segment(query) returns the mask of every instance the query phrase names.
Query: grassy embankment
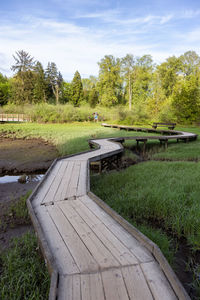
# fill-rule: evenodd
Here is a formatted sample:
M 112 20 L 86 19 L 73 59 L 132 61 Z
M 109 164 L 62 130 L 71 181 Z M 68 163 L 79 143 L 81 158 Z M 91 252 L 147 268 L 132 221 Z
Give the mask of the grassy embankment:
M 126 132 L 110 128 L 105 128 L 96 123 L 84 122 L 75 122 L 77 123 L 61 124 L 38 124 L 34 123 L 20 124 L 4 124 L 0 126 L 0 133 L 2 132 L 6 133 L 6 136 L 11 137 L 13 136 L 17 138 L 41 138 L 49 141 L 53 143 L 57 148 L 61 156 L 62 155 L 68 155 L 74 153 L 80 152 L 89 149 L 88 143 L 88 139 L 109 137 L 132 136 L 140 136 L 151 135 L 144 132 Z
M 94 193 L 96 194 L 121 215 L 141 230 L 145 234 L 157 243 L 170 262 L 173 262 L 173 253 L 170 246 L 170 238 L 174 240 L 179 244 L 182 238 L 191 249 L 191 255 L 186 263 L 186 267 L 192 267 L 194 274 L 194 284 L 198 298 L 200 295 L 200 262 L 195 260 L 200 250 L 200 207 L 199 202 L 200 188 L 199 184 L 200 176 L 200 140 L 186 144 L 182 142 L 178 143 L 174 142 L 170 142 L 167 150 L 159 147 L 155 152 L 156 142 L 149 143 L 149 151 L 145 154 L 148 161 L 132 166 L 127 169 L 120 172 L 114 172 L 92 177 L 91 182 L 91 187 Z M 178 128 L 181 130 L 198 133 L 200 129 L 194 128 Z M 130 142 L 126 145 L 134 147 L 136 142 Z
M 0 298 L 5 300 L 28 299 L 32 299 L 36 300 L 43 299 L 48 299 L 49 278 L 44 263 L 41 262 L 41 258 L 38 252 L 37 242 L 34 234 L 29 233 L 23 237 L 15 240 L 12 247 L 8 250 L 0 255 L 1 278 L 0 279 Z M 85 123 L 63 124 L 2 124 L 0 128 L 0 132 L 9 137 L 24 138 L 30 138 L 34 137 L 38 138 L 42 138 L 51 142 L 56 145 L 60 155 L 65 155 L 82 151 L 89 149 L 87 139 L 101 137 L 116 136 L 147 135 L 146 133 L 122 132 L 118 130 L 105 128 L 101 127 L 100 124 L 94 124 L 86 122 Z M 30 222 L 26 205 L 26 197 L 22 197 L 15 207 L 11 206 L 9 214 L 14 215 L 13 222 L 13 227 L 15 223 L 26 224 Z

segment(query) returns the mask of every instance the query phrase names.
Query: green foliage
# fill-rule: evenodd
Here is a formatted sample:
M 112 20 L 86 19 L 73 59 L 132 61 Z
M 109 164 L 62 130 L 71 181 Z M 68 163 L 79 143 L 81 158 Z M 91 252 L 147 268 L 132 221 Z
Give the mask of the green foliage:
M 173 99 L 172 105 L 175 111 L 175 113 L 179 122 L 183 122 L 187 123 L 190 122 L 190 123 L 195 121 L 200 120 L 200 82 L 199 78 L 194 75 L 189 75 L 188 77 L 183 79 L 179 80 L 175 88 L 174 89 L 172 97 Z
M 93 87 L 90 91 L 88 97 L 88 102 L 93 109 L 97 104 L 98 102 L 98 93 L 95 87 Z
M 107 55 L 98 63 L 100 68 L 99 73 L 99 80 L 97 84 L 97 88 L 99 93 L 99 102 L 103 105 L 109 107 L 110 107 L 119 103 L 121 98 L 122 92 L 122 80 L 120 74 L 120 61 L 119 59 L 115 59 L 112 55 Z
M 47 100 L 47 83 L 45 77 L 45 73 L 42 64 L 39 62 L 37 62 L 34 68 L 34 80 L 33 97 L 33 102 L 35 103 L 46 102 Z
M 184 76 L 188 76 L 192 74 L 194 75 L 197 72 L 199 72 L 200 62 L 200 58 L 198 54 L 194 51 L 187 51 L 187 52 L 180 56 L 180 58 L 182 65 L 182 71 L 184 75 Z
M 150 55 L 144 55 L 141 57 L 134 57 L 131 53 L 122 58 L 116 58 L 111 55 L 107 55 L 99 61 L 99 74 L 98 78 L 92 76 L 82 79 L 77 70 L 72 81 L 73 82 L 64 82 L 61 73 L 59 72 L 55 63 L 49 62 L 45 72 L 40 62 L 35 62 L 31 56 L 26 52 L 22 50 L 17 52 L 14 58 L 16 63 L 11 69 L 17 73 L 10 80 L 2 81 L 0 75 L 0 105 L 4 105 L 9 102 L 19 105 L 30 104 L 38 104 L 42 103 L 57 104 L 71 103 L 76 107 L 83 105 L 88 104 L 93 108 L 97 106 L 108 108 L 114 107 L 118 105 L 122 105 L 126 108 L 128 107 L 133 116 L 129 115 L 127 122 L 132 124 L 141 117 L 140 123 L 145 121 L 145 116 L 152 121 L 173 121 L 189 123 L 199 122 L 200 108 L 199 85 L 200 87 L 200 57 L 195 51 L 188 51 L 179 57 L 172 56 L 156 67 L 155 66 Z M 64 118 L 54 111 L 50 117 L 51 122 L 60 121 Z M 135 116 L 135 112 L 139 113 L 138 117 Z M 73 120 L 80 119 L 75 117 Z M 45 120 L 49 120 L 48 116 Z
M 4 253 L 0 255 L 1 270 L 0 283 L 0 298 L 8 300 L 20 300 L 22 299 L 27 300 L 31 299 L 40 300 L 48 299 L 49 287 L 50 283 L 49 276 L 43 261 L 38 252 L 37 242 L 35 235 L 31 233 L 26 233 L 23 237 L 14 239 L 12 247 Z
M 60 102 L 63 103 L 72 102 L 71 95 L 72 97 L 71 92 L 71 83 L 67 82 L 64 82 L 63 80 L 62 92 L 63 90 L 62 95 L 62 97 Z
M 160 78 L 161 86 L 164 92 L 166 97 L 168 97 L 173 94 L 173 90 L 178 78 L 178 74 L 180 74 L 182 70 L 182 64 L 180 58 L 177 58 L 174 56 L 170 57 L 169 57 L 166 62 L 163 63 L 157 67 L 157 70 Z
M 74 77 L 71 84 L 71 99 L 74 106 L 79 106 L 80 104 L 83 100 L 83 88 L 80 74 L 77 70 L 74 75 Z
M 28 191 L 24 196 L 21 196 L 17 203 L 14 203 L 10 208 L 10 212 L 9 212 L 14 218 L 16 222 L 17 219 L 17 223 L 26 224 L 26 223 L 28 224 L 30 223 L 30 219 L 26 203 L 27 198 L 30 196 L 31 192 L 32 191 Z
M 59 102 L 60 97 L 62 97 L 62 87 L 63 79 L 61 74 L 58 70 L 56 64 L 53 62 L 49 62 L 45 73 L 46 83 L 48 87 L 48 97 L 51 98 L 55 97 L 56 104 L 60 103 Z
M 8 101 L 10 96 L 11 91 L 10 90 L 10 81 L 4 76 L 0 73 L 0 106 L 7 104 Z

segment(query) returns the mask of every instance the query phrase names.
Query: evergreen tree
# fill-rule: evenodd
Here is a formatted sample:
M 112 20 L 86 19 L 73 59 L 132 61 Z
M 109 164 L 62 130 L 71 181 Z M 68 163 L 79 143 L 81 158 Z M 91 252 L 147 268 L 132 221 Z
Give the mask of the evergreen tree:
M 45 77 L 45 73 L 42 64 L 38 61 L 35 66 L 34 69 L 34 83 L 33 98 L 34 103 L 45 102 L 47 101 L 46 93 L 47 91 L 47 83 Z
M 71 85 L 71 98 L 74 105 L 75 106 L 79 106 L 79 105 L 84 98 L 83 95 L 83 88 L 80 73 L 77 71 L 76 71 L 73 78 Z
M 33 98 L 34 78 L 33 70 L 34 66 L 35 63 L 33 58 L 26 52 L 22 50 L 17 52 L 16 51 L 16 56 L 13 56 L 15 60 L 15 64 L 10 68 L 16 73 L 14 77 L 16 79 L 12 81 L 12 92 L 13 90 L 12 96 L 12 100 L 16 103 L 20 104 L 27 103 L 31 103 Z
M 88 102 L 90 105 L 90 106 L 94 108 L 98 103 L 98 93 L 95 87 L 96 86 L 93 86 L 89 93 L 88 98 Z
M 48 86 L 48 95 L 50 98 L 55 97 L 56 103 L 57 105 L 59 102 L 59 98 L 62 97 L 62 89 L 63 79 L 61 73 L 59 72 L 58 71 L 56 64 L 53 62 L 49 62 L 47 67 L 45 75 L 47 84 Z

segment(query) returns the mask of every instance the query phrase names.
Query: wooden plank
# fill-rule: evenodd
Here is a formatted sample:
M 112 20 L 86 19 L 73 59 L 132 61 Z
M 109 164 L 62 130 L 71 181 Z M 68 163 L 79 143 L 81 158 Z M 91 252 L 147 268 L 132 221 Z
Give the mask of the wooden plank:
M 58 299 L 67 300 L 82 300 L 81 293 L 81 286 L 80 275 L 78 274 L 74 275 L 72 275 L 64 277 L 61 277 L 59 285 L 58 295 Z
M 96 274 L 82 274 L 81 277 L 81 292 L 82 300 L 103 300 L 105 299 L 104 294 L 102 281 L 101 276 L 99 273 L 94 273 Z
M 56 195 L 55 197 L 55 201 L 57 201 L 64 200 L 65 198 L 66 193 L 68 189 L 71 177 L 72 172 L 74 165 L 74 161 L 68 161 L 68 166 L 63 177 L 59 190 Z
M 64 199 L 69 198 L 73 196 L 76 196 L 77 194 L 78 183 L 79 179 L 80 173 L 81 162 L 77 161 L 75 161 L 71 174 L 69 185 L 64 196 Z
M 37 207 L 36 206 L 41 204 L 47 193 L 53 181 L 59 170 L 61 165 L 61 161 L 58 161 L 55 165 L 51 171 L 45 179 L 44 183 L 43 184 L 40 188 L 35 197 L 33 202 L 33 207 Z
M 153 297 L 149 288 L 146 281 L 142 271 L 139 265 L 135 266 L 134 266 L 122 268 L 122 272 L 123 276 L 130 300 L 153 300 Z
M 81 165 L 79 178 L 77 192 L 77 196 L 82 196 L 86 194 L 86 187 L 87 181 L 86 183 L 87 177 L 87 164 L 88 166 L 87 160 L 85 161 L 81 161 Z
M 177 298 L 172 288 L 157 262 L 153 261 L 155 262 L 142 263 L 141 266 L 142 269 L 145 277 L 151 290 L 155 300 L 161 300 L 159 299 L 166 300 L 173 300 L 177 299 Z
M 102 273 L 102 277 L 105 295 L 106 300 L 129 300 L 129 298 L 125 284 L 120 269 L 110 269 L 112 270 L 107 270 L 103 272 Z
M 79 214 L 73 209 L 74 208 L 70 205 L 78 202 L 78 200 L 76 201 L 70 201 L 59 203 L 59 206 L 68 220 L 76 231 L 79 237 L 92 255 L 99 266 L 99 269 L 101 269 L 120 266 L 118 260 L 114 258 L 111 251 L 105 247 L 105 246 L 99 238 L 99 236 L 95 235 L 91 228 L 86 224 L 85 220 L 81 218 Z
M 43 206 L 41 208 L 41 206 L 36 209 L 36 213 L 42 228 L 43 232 L 51 250 L 52 255 L 55 257 L 56 264 L 60 273 L 63 274 L 70 274 L 79 273 L 80 271 L 75 262 L 75 261 L 72 256 L 65 244 L 63 239 L 56 227 L 49 214 L 47 210 L 47 207 Z
M 138 261 L 134 254 L 130 252 L 128 248 L 123 244 L 122 244 L 120 240 L 116 238 L 110 230 L 89 210 L 79 201 L 78 200 L 74 202 L 72 201 L 71 200 L 70 204 L 78 213 L 87 224 L 93 231 L 98 238 L 103 244 L 112 254 L 121 265 L 136 264 L 138 264 Z M 68 211 L 68 205 L 67 208 L 65 203 L 66 210 L 64 211 Z
M 43 203 L 45 203 L 54 202 L 54 198 L 56 194 L 60 187 L 61 182 L 64 175 L 66 169 L 68 165 L 68 161 L 62 162 L 61 160 L 61 165 L 57 174 L 54 178 L 54 179 L 49 187 L 48 191 L 45 196 L 42 202 Z
M 57 205 L 52 205 L 54 206 L 47 206 L 48 211 L 56 226 L 65 243 L 66 247 L 68 248 L 76 263 L 80 271 L 83 272 L 97 271 L 99 267 L 98 264 L 92 256 L 85 245 L 80 238 L 77 233 L 69 222 L 64 215 Z M 53 240 L 53 235 L 52 238 Z
M 80 201 L 98 218 L 102 221 L 109 230 L 131 251 L 138 260 L 140 262 L 146 262 L 154 260 L 153 257 L 149 251 L 144 247 L 129 233 L 118 223 L 109 215 L 93 201 L 87 196 L 83 196 L 85 197 L 81 197 Z

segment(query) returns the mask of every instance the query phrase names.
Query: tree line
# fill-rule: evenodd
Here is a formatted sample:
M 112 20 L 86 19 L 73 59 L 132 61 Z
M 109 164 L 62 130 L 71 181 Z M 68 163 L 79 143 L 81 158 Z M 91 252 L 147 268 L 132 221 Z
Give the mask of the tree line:
M 13 77 L 7 78 L 0 73 L 0 105 L 4 105 L 9 102 L 21 105 L 28 103 L 32 104 L 41 103 L 51 103 L 58 104 L 71 103 L 76 106 L 87 103 L 92 107 L 99 105 L 110 107 L 118 105 L 128 106 L 130 111 L 134 110 L 146 112 L 150 117 L 162 119 L 175 120 L 182 122 L 196 122 L 200 120 L 200 57 L 195 51 L 189 51 L 178 57 L 174 56 L 169 57 L 165 62 L 156 65 L 149 54 L 138 57 L 128 54 L 122 58 L 116 58 L 111 55 L 107 55 L 98 62 L 99 68 L 99 73 L 98 77 L 92 76 L 82 79 L 78 71 L 76 71 L 71 82 L 65 82 L 55 63 L 50 61 L 45 70 L 39 61 L 35 61 L 26 51 L 22 50 L 13 55 L 15 63 L 11 68 L 14 73 Z

